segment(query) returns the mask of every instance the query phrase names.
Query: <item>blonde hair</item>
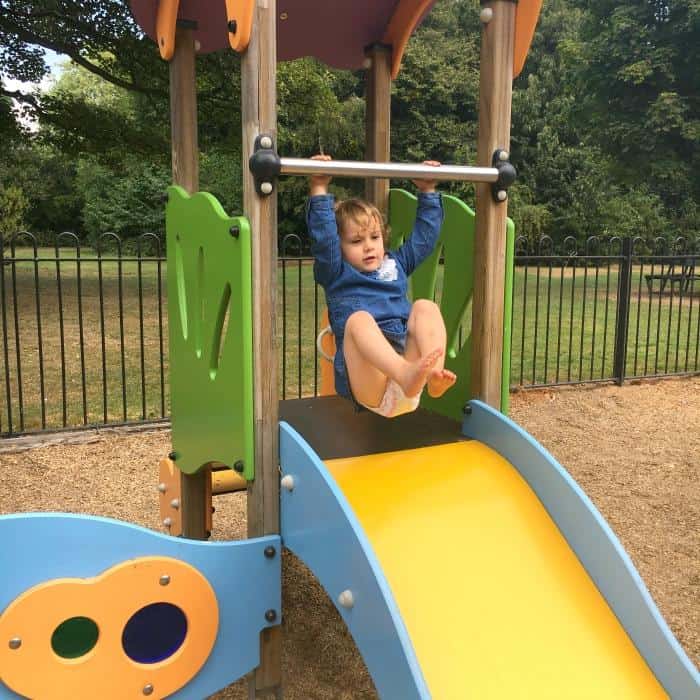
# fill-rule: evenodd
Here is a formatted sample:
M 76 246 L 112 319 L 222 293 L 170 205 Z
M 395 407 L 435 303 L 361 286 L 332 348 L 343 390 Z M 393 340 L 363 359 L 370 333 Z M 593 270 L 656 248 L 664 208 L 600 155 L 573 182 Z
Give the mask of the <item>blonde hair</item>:
M 352 198 L 340 202 L 336 204 L 335 211 L 336 221 L 339 233 L 342 233 L 347 222 L 351 221 L 359 225 L 363 226 L 367 225 L 368 220 L 375 219 L 379 224 L 383 240 L 385 247 L 388 247 L 389 243 L 390 232 L 382 214 L 375 206 L 363 200 L 356 198 Z

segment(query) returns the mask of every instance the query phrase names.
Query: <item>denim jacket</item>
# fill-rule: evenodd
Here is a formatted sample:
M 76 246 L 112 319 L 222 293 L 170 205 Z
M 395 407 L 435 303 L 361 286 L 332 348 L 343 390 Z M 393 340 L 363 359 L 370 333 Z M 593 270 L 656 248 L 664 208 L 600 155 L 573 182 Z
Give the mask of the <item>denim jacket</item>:
M 385 258 L 378 271 L 362 272 L 343 261 L 334 210 L 334 199 L 332 195 L 319 195 L 309 198 L 307 206 L 307 225 L 311 240 L 311 251 L 314 258 L 314 275 L 316 282 L 324 288 L 331 326 L 335 337 L 336 349 L 334 364 L 335 386 L 337 394 L 347 397 L 351 396 L 343 352 L 344 329 L 347 320 L 352 313 L 363 310 L 371 314 L 386 337 L 398 350 L 403 350 L 411 306 L 407 297 L 408 277 L 433 250 L 439 235 L 443 218 L 442 201 L 439 193 L 419 193 L 415 225 L 411 235 L 401 247 L 394 251 L 386 251 Z

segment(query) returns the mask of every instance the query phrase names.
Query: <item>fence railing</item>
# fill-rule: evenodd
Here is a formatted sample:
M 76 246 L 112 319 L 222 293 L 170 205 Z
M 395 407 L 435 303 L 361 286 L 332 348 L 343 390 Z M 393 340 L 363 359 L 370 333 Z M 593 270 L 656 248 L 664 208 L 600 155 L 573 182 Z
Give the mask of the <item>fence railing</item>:
M 700 248 L 697 241 L 655 239 L 649 247 L 642 239 L 588 238 L 582 251 L 577 250 L 574 239 L 566 239 L 557 250 L 546 236 L 531 247 L 522 238 L 516 241 L 511 384 L 527 387 L 595 382 L 698 372 L 700 267 Z
M 0 435 L 97 425 L 145 422 L 165 418 L 169 410 L 165 263 L 162 242 L 152 233 L 124 243 L 113 233 L 102 234 L 95 247 L 84 247 L 72 232 L 60 233 L 50 247 L 40 246 L 32 233 L 21 232 L 0 243 L 0 319 L 3 341 L 0 350 Z M 649 250 L 641 240 L 590 238 L 581 251 L 570 238 L 557 248 L 546 236 L 531 247 L 521 238 L 516 242 L 511 383 L 515 386 L 530 387 L 700 372 L 700 248 L 697 243 L 654 241 Z M 320 366 L 315 344 L 324 304 L 323 295 L 313 279 L 312 258 L 302 255 L 302 238 L 288 235 L 281 244 L 278 274 L 278 340 L 281 396 L 287 398 L 316 395 L 320 384 Z M 467 341 L 471 322 L 467 314 L 460 337 Z

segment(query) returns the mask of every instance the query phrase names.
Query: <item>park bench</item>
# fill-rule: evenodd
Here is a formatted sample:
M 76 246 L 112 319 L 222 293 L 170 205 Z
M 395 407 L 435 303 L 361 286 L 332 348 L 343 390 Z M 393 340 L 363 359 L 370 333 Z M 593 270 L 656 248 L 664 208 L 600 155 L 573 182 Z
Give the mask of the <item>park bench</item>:
M 662 264 L 659 273 L 646 274 L 645 277 L 649 293 L 653 291 L 654 280 L 660 280 L 659 294 L 665 290 L 666 286 L 670 284 L 672 290 L 673 284 L 678 284 L 680 292 L 688 292 L 692 283 L 700 279 L 700 274 L 696 274 L 696 265 L 698 261 L 694 258 L 683 257 L 672 259 Z

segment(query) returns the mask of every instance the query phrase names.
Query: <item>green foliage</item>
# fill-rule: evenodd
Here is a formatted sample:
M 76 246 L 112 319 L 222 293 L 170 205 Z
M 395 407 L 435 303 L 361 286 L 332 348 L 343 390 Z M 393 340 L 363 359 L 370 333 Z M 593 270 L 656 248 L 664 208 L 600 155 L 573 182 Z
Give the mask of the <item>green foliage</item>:
M 111 170 L 91 159 L 83 159 L 78 167 L 77 178 L 78 186 L 84 196 L 83 219 L 84 228 L 91 243 L 95 246 L 105 232 L 113 232 L 124 240 L 148 232 L 160 233 L 164 232 L 164 194 L 170 182 L 170 172 L 164 168 L 132 158 L 123 160 L 123 169 L 117 178 Z
M 546 0 L 524 73 L 514 83 L 510 152 L 520 178 L 511 191 L 509 211 L 521 233 L 534 240 L 545 233 L 557 240 L 573 235 L 581 244 L 589 235 L 693 236 L 699 231 L 700 177 L 700 5 L 697 0 L 621 0 Z M 38 82 L 48 73 L 41 47 L 50 47 L 70 59 L 60 80 L 43 95 L 0 90 L 0 138 L 7 146 L 0 155 L 0 183 L 20 188 L 29 203 L 24 222 L 34 231 L 75 230 L 93 239 L 110 228 L 127 237 L 150 230 L 162 230 L 162 194 L 170 179 L 168 67 L 158 56 L 157 47 L 137 29 L 123 0 L 72 2 L 0 0 L 0 73 L 9 78 Z M 475 163 L 479 84 L 479 4 L 471 0 L 439 0 L 409 43 L 392 95 L 392 159 L 417 162 L 432 157 L 448 163 Z M 363 72 L 335 71 L 310 58 L 278 64 L 279 151 L 305 157 L 322 149 L 337 158 L 362 159 L 364 152 Z M 197 75 L 201 188 L 214 193 L 230 214 L 241 213 L 240 58 L 230 51 L 198 56 Z M 307 183 L 301 178 L 282 178 L 279 187 L 279 235 L 303 232 Z M 10 110 L 10 97 L 18 99 L 24 112 L 38 121 L 39 132 L 23 129 Z M 361 181 L 337 180 L 333 190 L 340 196 L 363 193 Z M 442 189 L 473 203 L 473 186 L 455 183 Z
M 11 185 L 7 186 L 0 185 L 0 236 L 7 238 L 13 234 L 16 233 L 24 228 L 24 222 L 23 218 L 28 206 L 28 202 L 23 192 L 20 188 Z

